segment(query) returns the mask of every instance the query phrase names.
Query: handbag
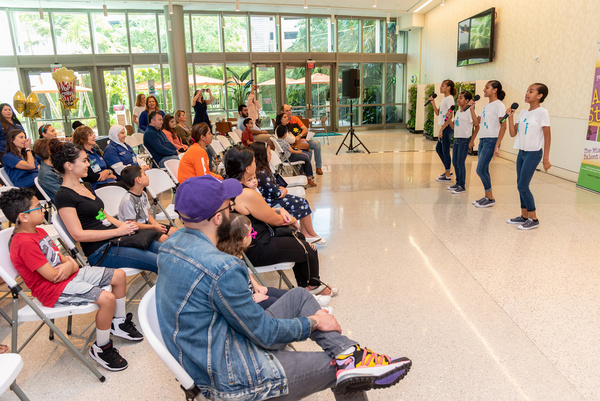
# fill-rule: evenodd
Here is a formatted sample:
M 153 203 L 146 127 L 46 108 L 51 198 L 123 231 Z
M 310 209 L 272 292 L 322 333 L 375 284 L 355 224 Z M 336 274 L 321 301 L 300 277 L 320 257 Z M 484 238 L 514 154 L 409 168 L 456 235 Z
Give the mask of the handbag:
M 105 258 L 112 246 L 116 246 L 118 251 L 120 246 L 147 250 L 153 241 L 158 240 L 163 233 L 153 230 L 145 229 L 147 230 L 139 230 L 132 234 L 119 237 L 109 240 L 108 245 L 103 252 L 101 257 L 95 264 L 97 267 Z
M 285 180 L 279 173 L 275 173 L 274 176 L 276 183 L 277 186 L 287 188 L 288 184 Z

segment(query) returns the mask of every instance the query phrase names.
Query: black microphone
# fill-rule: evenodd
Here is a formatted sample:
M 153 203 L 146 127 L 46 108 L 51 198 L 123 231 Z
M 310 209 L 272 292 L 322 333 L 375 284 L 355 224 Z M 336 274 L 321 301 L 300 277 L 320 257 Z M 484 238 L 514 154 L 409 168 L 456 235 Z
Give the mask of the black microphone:
M 456 105 L 452 105 L 449 109 L 450 111 L 454 111 L 456 107 L 454 106 Z M 448 117 L 446 115 L 444 122 L 448 121 Z
M 475 97 L 473 99 L 474 102 L 478 101 L 480 99 L 480 95 L 475 95 Z M 472 105 L 467 105 L 463 110 L 463 112 L 467 111 L 471 106 Z
M 434 93 L 430 96 L 435 99 L 438 96 L 436 95 L 438 94 Z M 428 100 L 425 104 L 424 106 L 426 106 L 430 104 L 431 102 L 431 100 Z
M 512 104 L 511 107 L 510 107 L 513 112 L 519 107 L 519 104 L 515 102 L 515 103 Z M 501 118 L 500 123 L 504 123 L 508 117 L 510 115 L 507 113 Z

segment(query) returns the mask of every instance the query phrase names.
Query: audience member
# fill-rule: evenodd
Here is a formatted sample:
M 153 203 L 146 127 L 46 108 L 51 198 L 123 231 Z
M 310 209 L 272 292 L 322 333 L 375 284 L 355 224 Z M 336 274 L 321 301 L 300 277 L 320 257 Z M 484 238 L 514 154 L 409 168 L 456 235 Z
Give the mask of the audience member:
M 76 261 L 69 256 L 64 256 L 46 232 L 37 226 L 44 221 L 43 209 L 38 200 L 28 188 L 9 190 L 0 196 L 0 206 L 4 214 L 15 226 L 10 245 L 10 258 L 21 277 L 34 296 L 46 307 L 77 305 L 96 303 L 99 307 L 96 317 L 96 340 L 89 350 L 89 355 L 107 370 L 120 371 L 127 368 L 128 363 L 113 346 L 110 334 L 134 341 L 143 341 L 143 336 L 136 328 L 132 320 L 133 315 L 126 312 L 126 274 L 121 270 L 95 266 L 85 266 L 80 269 Z M 107 285 L 111 285 L 111 292 L 102 289 Z
M 275 130 L 277 141 L 284 153 L 286 158 L 291 162 L 300 161 L 305 162 L 300 166 L 302 172 L 307 176 L 308 182 L 308 186 L 315 187 L 318 185 L 314 182 L 314 178 L 310 154 L 308 151 L 303 151 L 298 149 L 294 149 L 288 142 L 286 139 L 287 133 L 287 115 L 280 115 L 282 124 L 277 126 Z
M 163 119 L 162 130 L 168 140 L 177 148 L 178 152 L 183 153 L 188 149 L 188 145 L 183 143 L 181 138 L 177 135 L 175 118 L 171 114 L 166 114 Z
M 5 171 L 15 187 L 31 188 L 38 197 L 43 198 L 37 189 L 34 181 L 38 174 L 38 163 L 31 151 L 31 139 L 26 137 L 24 132 L 19 129 L 14 129 L 8 132 L 7 139 L 7 152 L 3 155 L 2 160 Z
M 247 99 L 246 104 L 248 108 L 248 117 L 251 118 L 256 125 L 260 125 L 259 122 L 260 120 L 259 115 L 259 111 L 262 107 L 261 103 L 257 100 L 257 95 L 258 85 L 252 85 L 252 88 L 249 94 Z
M 164 117 L 165 113 L 159 109 L 158 101 L 154 95 L 151 95 L 147 97 L 145 110 L 140 113 L 138 120 L 139 122 L 138 127 L 138 131 L 145 132 L 149 126 L 150 116 L 151 112 L 156 112 L 160 113 L 161 117 Z
M 267 131 L 261 129 L 253 123 L 253 127 L 251 128 L 255 142 L 256 141 L 268 143 L 271 137 Z M 238 128 L 243 132 L 246 128 L 244 124 L 244 119 L 249 118 L 248 107 L 244 104 L 238 105 L 238 115 L 239 113 L 238 122 Z
M 251 118 L 246 118 L 243 123 L 245 128 L 242 133 L 242 143 L 244 146 L 248 146 L 253 143 L 255 142 L 254 137 L 252 132 L 252 128 L 254 124 Z
M 143 160 L 144 159 L 138 159 L 132 147 L 125 142 L 127 135 L 125 127 L 115 124 L 109 130 L 109 137 L 110 141 L 105 150 L 103 156 L 105 160 L 115 172 L 118 177 L 121 175 L 122 170 L 128 166 L 135 165 L 139 165 L 146 170 L 149 168 Z
M 145 110 L 146 106 L 146 97 L 144 93 L 139 93 L 136 98 L 135 106 L 132 113 L 132 117 L 133 123 L 135 123 L 138 127 L 137 133 L 138 132 L 144 133 L 143 132 L 139 127 L 139 117 L 141 113 Z
M 265 311 L 252 301 L 248 287 L 249 277 L 247 268 L 237 257 L 220 252 L 215 246 L 222 234 L 230 231 L 230 212 L 235 200 L 236 208 L 239 197 L 243 195 L 242 186 L 234 180 L 220 181 L 208 176 L 191 178 L 179 186 L 175 200 L 175 208 L 185 226 L 161 247 L 159 260 L 161 273 L 158 277 L 156 287 L 159 326 L 168 349 L 190 375 L 204 397 L 211 399 L 228 399 L 251 400 L 281 397 L 292 400 L 297 400 L 331 387 L 337 400 L 366 399 L 365 389 L 390 387 L 403 378 L 411 367 L 409 358 L 393 358 L 375 353 L 341 334 L 342 329 L 334 316 L 323 310 L 315 299 L 301 288 L 294 288 L 285 294 Z M 309 337 L 321 347 L 324 352 L 293 352 L 278 350 L 287 343 L 305 340 Z M 243 148 L 250 156 L 252 151 Z
M 89 164 L 87 154 L 84 148 L 76 144 L 51 141 L 50 145 L 52 164 L 63 176 L 63 183 L 56 194 L 56 207 L 66 228 L 75 241 L 80 242 L 83 253 L 87 256 L 89 265 L 100 265 L 111 268 L 117 268 L 123 266 L 157 272 L 157 254 L 160 243 L 153 239 L 160 237 L 160 233 L 153 233 L 148 230 L 137 232 L 139 226 L 135 223 L 126 223 L 118 220 L 104 213 L 104 202 L 96 196 L 92 186 L 86 182 L 81 184 L 80 179 L 87 177 Z M 145 231 L 153 235 L 139 235 Z
M 178 171 L 178 179 L 179 183 L 182 183 L 190 177 L 206 175 L 207 174 L 211 175 L 219 179 L 223 178 L 219 175 L 212 172 L 209 167 L 209 157 L 205 149 L 212 141 L 213 135 L 206 123 L 201 123 L 193 126 L 191 134 L 193 143 L 181 159 Z
M 38 183 L 50 198 L 53 204 L 55 202 L 55 194 L 62 184 L 62 176 L 52 165 L 49 145 L 51 141 L 60 142 L 56 139 L 39 138 L 33 145 L 33 152 L 43 161 L 39 164 Z
M 102 152 L 97 147 L 95 140 L 96 136 L 93 130 L 89 127 L 84 125 L 77 128 L 73 133 L 72 142 L 84 148 L 89 158 L 89 167 L 87 176 L 83 177 L 83 180 L 90 183 L 94 189 L 100 188 L 106 185 L 115 185 L 117 177 L 111 169 L 110 169 L 108 164 L 102 156 Z
M 144 190 L 149 184 L 149 179 L 144 170 L 139 165 L 131 165 L 122 170 L 122 180 L 130 188 L 127 194 L 125 194 L 120 203 L 118 216 L 120 221 L 131 222 L 137 223 L 139 229 L 149 229 L 154 230 L 162 234 L 158 241 L 163 242 L 178 229 L 170 225 L 160 224 L 156 220 L 149 212 L 150 206 L 147 195 Z
M 326 240 L 315 233 L 312 222 L 312 213 L 307 200 L 301 197 L 288 194 L 287 188 L 278 185 L 277 181 L 270 168 L 271 149 L 260 143 L 254 143 L 249 147 L 253 151 L 255 157 L 257 184 L 259 191 L 268 204 L 272 207 L 280 206 L 287 210 L 291 215 L 300 221 L 301 232 L 305 235 L 307 242 L 319 245 L 325 244 Z
M 74 131 L 78 128 L 84 125 L 81 121 L 77 120 L 72 123 L 72 130 Z
M 181 138 L 181 142 L 189 146 L 190 144 L 191 132 L 191 128 L 186 124 L 187 118 L 185 111 L 181 110 L 177 110 L 175 113 L 176 126 L 175 128 L 177 135 Z
M 298 142 L 302 139 L 306 139 L 308 142 L 310 151 L 314 153 L 314 157 L 317 175 L 323 175 L 322 166 L 321 145 L 318 140 L 313 138 L 309 139 L 307 138 L 308 132 L 308 128 L 305 126 L 300 118 L 292 115 L 291 110 L 291 106 L 285 103 L 282 107 L 281 111 L 287 115 L 291 124 L 296 125 L 301 129 L 299 135 L 295 135 L 296 137 L 296 142 Z
M 198 89 L 194 94 L 191 103 L 192 109 L 193 107 L 195 113 L 192 126 L 203 122 L 206 123 L 212 133 L 212 125 L 207 112 L 208 105 L 212 103 L 214 100 L 212 93 L 210 89 Z M 204 98 L 204 93 L 208 93 L 209 98 L 207 99 Z
M 259 193 L 249 188 L 244 188 L 243 192 L 236 199 L 235 211 L 249 217 L 257 234 L 246 254 L 251 262 L 256 266 L 262 266 L 285 262 L 295 262 L 294 272 L 298 286 L 304 287 L 312 293 L 319 295 L 336 295 L 337 290 L 323 284 L 319 278 L 319 263 L 318 254 L 314 245 L 306 242 L 303 234 L 294 232 L 298 229 L 298 221 L 283 208 L 273 209 L 269 206 Z M 231 148 L 225 155 L 225 165 L 227 177 L 236 179 L 242 183 L 255 174 L 256 170 L 254 155 L 251 149 L 239 145 Z
M 179 153 L 177 149 L 166 137 L 162 130 L 163 118 L 161 114 L 157 112 L 151 112 L 150 117 L 150 123 L 145 132 L 143 139 L 143 146 L 149 151 L 153 158 L 160 168 L 164 168 L 164 162 L 173 159 L 179 159 L 178 154 Z
M 44 124 L 38 128 L 39 138 L 42 138 L 53 139 L 57 137 L 57 133 L 55 128 L 50 124 Z
M 16 129 L 24 131 L 23 126 L 15 114 L 10 104 L 6 103 L 2 103 L 0 106 L 0 160 L 6 151 L 7 147 L 7 139 L 8 133 L 12 130 Z

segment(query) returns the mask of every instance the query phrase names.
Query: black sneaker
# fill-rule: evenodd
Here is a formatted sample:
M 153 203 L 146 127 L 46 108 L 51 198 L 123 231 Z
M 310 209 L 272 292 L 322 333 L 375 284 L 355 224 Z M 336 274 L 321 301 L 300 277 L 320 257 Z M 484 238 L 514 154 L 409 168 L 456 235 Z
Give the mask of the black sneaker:
M 458 186 L 454 191 L 453 189 L 452 194 L 461 194 L 466 193 L 466 189 L 464 187 L 460 186 Z
M 443 173 L 438 177 L 443 177 L 447 174 Z M 450 176 L 454 175 L 453 174 L 452 170 L 450 173 Z
M 479 208 L 485 208 L 493 206 L 495 204 L 495 200 L 494 199 L 490 199 L 486 197 L 484 199 L 478 202 L 478 203 L 474 205 Z
M 101 347 L 97 346 L 95 342 L 92 345 L 89 352 L 91 358 L 93 359 L 106 369 L 112 371 L 120 371 L 125 369 L 128 367 L 128 363 L 125 359 L 121 357 L 117 349 L 113 347 L 112 339 L 107 344 Z
M 539 220 L 534 220 L 530 218 L 528 218 L 523 224 L 517 227 L 518 229 L 523 230 L 529 230 L 531 229 L 538 228 L 540 223 L 539 224 Z
M 452 191 L 456 190 L 459 186 L 458 184 L 453 184 L 455 185 L 449 186 L 446 188 L 450 191 Z
M 514 218 L 506 220 L 506 222 L 509 224 L 518 224 L 520 225 L 526 222 L 527 218 L 522 217 L 524 216 L 519 216 Z
M 445 174 L 443 175 L 442 175 L 436 179 L 436 181 L 441 182 L 446 182 L 451 181 L 451 178 L 446 176 Z
M 476 204 L 478 204 L 488 198 L 484 196 L 484 197 L 478 200 L 474 201 L 472 201 L 472 204 L 476 206 L 478 205 Z
M 111 327 L 111 334 L 120 337 L 133 341 L 139 341 L 143 340 L 143 336 L 137 329 L 135 325 L 132 320 L 132 313 L 127 313 L 126 318 L 114 318 Z

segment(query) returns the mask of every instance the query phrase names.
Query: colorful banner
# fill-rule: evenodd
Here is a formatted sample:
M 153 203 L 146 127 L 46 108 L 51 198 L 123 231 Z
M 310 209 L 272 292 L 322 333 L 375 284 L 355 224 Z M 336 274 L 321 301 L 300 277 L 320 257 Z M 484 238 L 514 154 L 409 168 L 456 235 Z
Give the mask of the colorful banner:
M 600 43 L 597 44 L 597 53 L 596 66 L 593 85 L 593 91 L 589 117 L 589 121 L 584 148 L 583 158 L 577 183 L 578 186 L 600 193 L 600 99 Z

